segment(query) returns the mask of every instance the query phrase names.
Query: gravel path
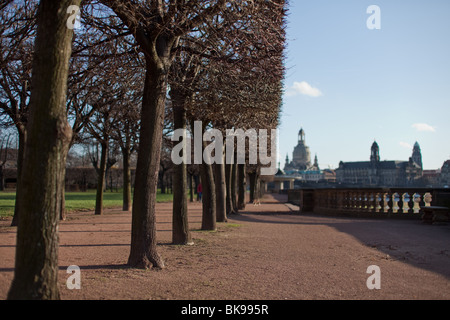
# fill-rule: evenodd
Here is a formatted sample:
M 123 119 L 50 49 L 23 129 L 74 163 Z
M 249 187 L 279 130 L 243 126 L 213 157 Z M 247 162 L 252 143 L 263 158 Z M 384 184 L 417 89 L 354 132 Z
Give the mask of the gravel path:
M 160 252 L 167 266 L 162 270 L 139 270 L 126 267 L 129 250 L 131 214 L 116 210 L 107 210 L 104 216 L 95 216 L 90 212 L 69 214 L 69 219 L 60 223 L 60 273 L 59 277 L 62 299 L 127 299 L 200 300 L 207 299 L 230 300 L 241 300 L 392 299 L 429 299 L 450 300 L 450 226 L 425 225 L 417 221 L 342 218 L 296 214 L 292 207 L 269 195 L 264 198 L 260 206 L 247 205 L 246 210 L 237 215 L 230 216 L 228 222 L 218 224 L 218 232 L 200 231 L 201 217 L 201 203 L 189 203 L 191 227 L 195 244 L 191 246 L 171 246 L 171 204 L 157 204 L 157 233 Z M 16 228 L 9 227 L 10 221 L 0 221 L 0 299 L 5 299 L 13 276 Z M 66 288 L 67 268 L 70 264 L 81 267 L 81 290 L 70 290 Z M 380 289 L 369 289 L 366 282 L 371 275 L 366 270 L 374 264 L 380 268 Z

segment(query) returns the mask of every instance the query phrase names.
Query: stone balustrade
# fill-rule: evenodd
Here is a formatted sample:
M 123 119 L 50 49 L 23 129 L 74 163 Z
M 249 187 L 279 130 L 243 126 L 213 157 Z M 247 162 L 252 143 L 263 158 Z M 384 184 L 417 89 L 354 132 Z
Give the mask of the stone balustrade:
M 300 206 L 300 212 L 310 212 L 324 214 L 362 216 L 416 217 L 421 218 L 421 208 L 431 206 L 445 206 L 450 207 L 450 189 L 405 188 L 330 188 L 328 189 L 296 189 L 288 191 L 288 201 Z

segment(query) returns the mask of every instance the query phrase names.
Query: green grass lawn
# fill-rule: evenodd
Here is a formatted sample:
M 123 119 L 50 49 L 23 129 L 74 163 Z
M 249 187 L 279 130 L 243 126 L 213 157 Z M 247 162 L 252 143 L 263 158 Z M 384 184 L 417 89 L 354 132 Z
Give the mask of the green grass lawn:
M 94 210 L 95 206 L 95 202 L 96 190 L 90 190 L 86 192 L 66 192 L 66 211 Z M 14 212 L 15 198 L 15 192 L 0 192 L 0 217 L 12 216 Z M 122 198 L 123 200 L 122 192 L 115 192 L 105 191 L 103 202 L 105 208 L 118 207 L 122 207 Z M 173 194 L 161 194 L 158 190 L 157 198 L 157 202 L 170 202 L 173 198 Z

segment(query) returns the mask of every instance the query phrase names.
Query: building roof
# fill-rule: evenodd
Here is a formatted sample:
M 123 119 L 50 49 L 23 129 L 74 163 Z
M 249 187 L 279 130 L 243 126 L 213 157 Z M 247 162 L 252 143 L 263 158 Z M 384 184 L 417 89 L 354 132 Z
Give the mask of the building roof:
M 379 169 L 395 169 L 399 168 L 404 167 L 410 163 L 407 161 L 385 160 L 386 161 L 381 161 L 377 162 L 377 166 L 375 166 Z M 340 167 L 344 169 L 368 169 L 372 168 L 372 162 L 368 161 L 360 161 L 356 162 L 341 162 Z

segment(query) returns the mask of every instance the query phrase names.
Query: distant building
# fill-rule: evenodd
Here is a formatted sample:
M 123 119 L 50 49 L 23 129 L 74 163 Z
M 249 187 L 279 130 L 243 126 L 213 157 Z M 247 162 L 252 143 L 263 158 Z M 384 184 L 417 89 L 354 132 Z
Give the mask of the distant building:
M 441 176 L 441 169 L 432 169 L 430 170 L 423 170 L 423 174 L 422 178 L 423 184 L 426 187 L 440 187 L 441 181 L 440 182 Z
M 445 161 L 441 169 L 440 178 L 440 182 L 441 186 L 446 187 L 450 187 L 450 160 L 446 160 L 448 161 Z
M 412 155 L 408 161 L 380 161 L 379 145 L 375 141 L 371 148 L 370 161 L 350 162 L 340 162 L 339 167 L 336 171 L 336 179 L 338 183 L 343 184 L 363 186 L 400 186 L 404 187 L 420 184 L 423 172 L 421 151 L 418 142 L 414 144 Z
M 288 154 L 286 157 L 283 173 L 288 176 L 295 177 L 296 181 L 301 182 L 311 182 L 315 183 L 322 182 L 335 182 L 335 175 L 334 171 L 330 169 L 322 170 L 319 167 L 317 154 L 315 155 L 313 164 L 311 161 L 311 155 L 309 147 L 306 144 L 305 135 L 305 131 L 301 128 L 298 134 L 298 144 L 294 147 L 292 160 L 290 162 Z
M 322 169 L 323 179 L 324 181 L 328 183 L 336 183 L 336 174 L 335 170 L 329 169 L 324 169 L 323 171 Z
M 287 155 L 284 170 L 285 172 L 294 170 L 298 171 L 305 170 L 309 170 L 311 166 L 311 159 L 310 150 L 305 141 L 305 131 L 301 128 L 298 135 L 298 144 L 294 148 L 292 161 L 289 161 L 289 157 Z M 317 156 L 316 159 L 317 161 Z

